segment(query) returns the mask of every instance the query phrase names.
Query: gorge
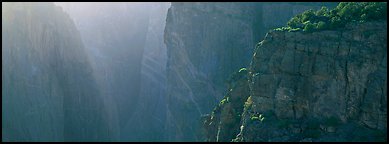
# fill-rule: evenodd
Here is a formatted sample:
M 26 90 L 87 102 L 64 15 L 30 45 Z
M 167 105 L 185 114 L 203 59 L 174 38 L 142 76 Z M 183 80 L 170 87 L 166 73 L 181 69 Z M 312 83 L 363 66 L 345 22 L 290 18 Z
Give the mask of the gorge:
M 191 141 L 226 142 L 321 141 L 387 141 L 387 79 L 386 75 L 387 37 L 387 16 L 378 15 L 386 10 L 386 3 L 290 2 L 163 2 L 77 3 L 59 2 L 25 3 L 2 2 L 2 141 L 87 141 L 100 142 L 147 141 Z M 325 27 L 314 20 L 322 21 L 335 13 L 341 18 L 364 17 L 359 21 L 349 22 L 332 30 L 327 21 Z M 330 10 L 324 12 L 323 5 Z M 293 23 L 296 19 L 303 24 Z M 355 11 L 359 6 L 365 9 Z

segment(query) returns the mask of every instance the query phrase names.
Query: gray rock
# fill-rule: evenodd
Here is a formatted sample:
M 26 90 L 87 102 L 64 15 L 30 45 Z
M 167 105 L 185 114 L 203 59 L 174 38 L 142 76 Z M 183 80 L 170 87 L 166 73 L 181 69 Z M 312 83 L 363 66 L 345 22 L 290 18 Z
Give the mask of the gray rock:
M 386 70 L 381 64 L 386 57 L 383 53 L 386 53 L 387 49 L 381 44 L 386 42 L 386 32 L 381 30 L 386 28 L 387 23 L 381 22 L 370 22 L 367 23 L 351 26 L 341 33 L 334 31 L 327 31 L 308 34 L 301 34 L 299 38 L 289 37 L 287 32 L 284 34 L 279 32 L 272 36 L 273 40 L 260 46 L 256 51 L 262 51 L 256 56 L 262 59 L 252 59 L 251 68 L 253 73 L 260 71 L 265 73 L 254 78 L 254 83 L 250 83 L 252 93 L 259 93 L 259 95 L 253 95 L 255 102 L 259 105 L 265 102 L 260 97 L 266 97 L 273 98 L 273 103 L 269 105 L 263 105 L 257 108 L 258 113 L 271 110 L 279 117 L 305 119 L 309 117 L 315 117 L 324 121 L 331 117 L 335 117 L 346 123 L 353 121 L 361 121 L 370 128 L 379 129 L 386 129 L 386 109 L 381 107 L 386 107 L 386 94 L 383 90 L 386 82 Z M 363 33 L 371 33 L 384 39 L 366 40 L 359 35 Z M 333 133 L 337 131 L 337 127 L 330 125 L 322 125 L 321 128 L 328 133 Z M 294 49 L 292 44 L 287 44 L 296 40 L 293 39 L 300 39 L 299 43 L 306 44 L 303 49 Z M 331 41 L 323 41 L 322 39 L 330 37 L 335 39 L 340 33 L 342 36 L 341 40 Z M 272 51 L 273 55 L 263 55 L 267 51 Z M 339 46 L 338 53 L 334 53 L 337 45 Z M 298 51 L 298 58 L 303 58 L 303 60 L 295 59 Z M 299 74 L 303 74 L 303 78 L 297 77 Z M 290 131 L 295 134 L 295 128 Z M 272 76 L 274 80 L 267 80 Z M 286 42 L 287 46 L 283 46 Z M 369 27 L 372 25 L 376 27 Z M 257 70 L 259 66 L 261 69 Z
M 310 5 L 302 3 L 190 3 L 172 3 L 167 15 L 165 33 L 165 41 L 167 48 L 168 59 L 167 60 L 167 82 L 168 110 L 170 114 L 167 119 L 168 140 L 173 141 L 189 140 L 194 141 L 202 139 L 202 138 L 194 134 L 198 132 L 200 115 L 210 112 L 214 106 L 218 104 L 225 92 L 227 87 L 225 82 L 232 73 L 243 67 L 247 67 L 251 60 L 256 43 L 262 39 L 268 31 L 276 27 L 282 26 L 294 15 L 310 8 L 318 9 L 323 5 L 329 5 L 329 3 L 319 3 Z M 291 63 L 292 57 L 287 57 L 283 60 L 284 53 L 278 51 L 276 59 L 271 62 L 278 63 L 282 62 L 283 66 L 275 64 L 274 67 L 265 70 L 281 72 L 280 71 L 296 72 L 299 68 Z M 272 55 L 272 49 L 277 48 L 278 43 L 273 43 L 270 34 L 266 39 L 264 43 L 268 42 L 273 44 L 274 46 L 267 45 L 270 50 L 262 51 L 258 51 L 257 55 Z M 267 81 L 262 83 L 272 91 L 278 85 L 268 85 Z M 285 55 L 294 55 L 293 49 Z M 273 75 L 269 75 L 268 80 L 272 81 Z M 184 112 L 182 111 L 183 107 L 189 108 Z M 254 95 L 260 95 L 260 92 L 255 92 Z M 290 43 L 290 47 L 294 47 L 294 43 Z M 262 69 L 263 65 L 258 65 Z M 258 57 L 259 60 L 264 57 Z M 292 33 L 289 37 L 293 37 Z
M 108 141 L 112 140 L 112 128 L 107 117 L 106 106 L 92 74 L 92 69 L 79 33 L 72 19 L 60 8 L 51 3 L 2 3 L 2 79 L 2 104 L 3 112 L 2 127 L 3 137 L 5 141 Z
M 244 123 L 250 119 L 242 116 L 244 129 L 240 132 L 240 140 L 251 141 L 342 141 L 381 141 L 386 140 L 387 118 L 387 93 L 386 89 L 387 83 L 385 59 L 386 60 L 387 45 L 387 32 L 383 31 L 387 26 L 387 22 L 367 22 L 355 25 L 351 24 L 341 31 L 327 31 L 311 33 L 296 32 L 296 38 L 287 32 L 270 32 L 262 43 L 256 49 L 249 71 L 256 74 L 249 78 L 249 84 L 252 103 L 252 108 L 243 112 L 249 114 L 252 110 L 256 113 L 265 113 L 264 118 L 271 118 L 270 123 L 255 124 L 251 123 Z M 280 138 L 278 131 L 287 125 L 289 126 L 286 133 L 290 138 Z M 361 34 L 371 33 L 369 37 L 376 37 L 376 39 L 367 39 Z M 291 124 L 284 119 L 291 119 L 298 122 Z M 271 113 L 277 118 L 272 118 Z

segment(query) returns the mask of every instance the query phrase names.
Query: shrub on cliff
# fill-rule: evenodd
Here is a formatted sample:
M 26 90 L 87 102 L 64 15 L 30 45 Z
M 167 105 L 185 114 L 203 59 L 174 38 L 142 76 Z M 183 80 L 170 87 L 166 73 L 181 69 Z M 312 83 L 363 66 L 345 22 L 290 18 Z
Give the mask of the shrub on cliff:
M 332 30 L 345 27 L 346 24 L 352 22 L 362 22 L 378 20 L 387 20 L 387 6 L 386 2 L 341 2 L 336 8 L 330 10 L 325 7 L 323 7 L 319 10 L 315 12 L 314 10 L 307 10 L 301 14 L 297 15 L 289 20 L 286 27 L 276 29 L 276 30 L 287 31 L 297 31 L 302 30 L 305 32 L 310 32 L 322 30 Z
M 239 71 L 235 72 L 229 76 L 228 80 L 227 78 L 227 83 L 233 83 L 242 78 L 247 78 L 248 70 L 245 68 L 241 68 Z

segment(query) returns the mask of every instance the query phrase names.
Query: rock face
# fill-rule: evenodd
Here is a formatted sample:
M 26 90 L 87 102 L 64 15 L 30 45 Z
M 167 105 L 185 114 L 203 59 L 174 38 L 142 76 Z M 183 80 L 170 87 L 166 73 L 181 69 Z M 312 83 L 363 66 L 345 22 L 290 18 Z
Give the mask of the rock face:
M 69 14 L 74 20 L 78 29 L 79 29 L 89 57 L 93 63 L 92 66 L 96 79 L 103 94 L 105 101 L 109 106 L 110 118 L 115 129 L 116 139 L 130 139 L 131 135 L 126 128 L 128 121 L 134 113 L 135 108 L 139 99 L 141 64 L 148 26 L 149 17 L 148 13 L 142 13 L 142 16 L 136 16 L 136 13 L 140 13 L 141 9 L 134 9 L 136 5 L 131 5 L 127 3 L 59 3 Z M 142 6 L 142 4 L 137 5 Z
M 103 92 L 105 102 L 109 105 L 110 117 L 113 127 L 115 127 L 116 141 L 164 141 L 163 134 L 166 112 L 166 105 L 165 101 L 166 89 L 166 74 L 165 70 L 167 57 L 165 44 L 163 42 L 163 30 L 165 26 L 166 13 L 170 3 L 56 3 L 64 8 L 75 21 L 76 25 L 80 32 L 87 49 L 88 55 L 93 62 L 93 68 L 100 88 Z
M 80 35 L 73 22 L 66 13 L 52 3 L 2 3 L 2 118 L 2 137 L 4 141 L 105 141 L 110 140 L 111 131 L 106 119 L 107 113 L 99 90 L 93 78 L 92 71 L 83 46 Z
M 254 46 L 264 35 L 269 29 L 284 25 L 295 14 L 310 8 L 317 9 L 324 5 L 332 6 L 333 4 L 322 3 L 310 4 L 279 3 L 275 4 L 271 3 L 172 3 L 167 15 L 165 33 L 165 41 L 167 48 L 167 97 L 168 109 L 166 127 L 168 131 L 167 139 L 170 141 L 194 141 L 204 139 L 198 134 L 200 125 L 200 116 L 209 112 L 218 102 L 224 94 L 227 78 L 236 70 L 249 64 Z
M 249 90 L 247 73 L 247 69 L 242 69 L 234 74 L 228 81 L 229 85 L 228 91 L 226 95 L 220 103 L 213 111 L 211 115 L 205 116 L 204 125 L 205 131 L 203 132 L 206 136 L 205 140 L 209 141 L 228 142 L 235 138 L 237 133 L 239 133 L 241 116 L 243 111 L 242 103 L 245 103 L 249 96 Z
M 244 66 L 249 61 L 249 57 L 245 57 L 253 46 L 252 25 L 249 21 L 250 18 L 249 11 L 245 11 L 249 6 L 248 4 L 218 3 L 220 4 L 208 3 L 173 3 L 168 12 L 165 33 L 165 41 L 167 48 L 168 59 L 167 62 L 167 82 L 168 104 L 167 127 L 169 135 L 168 141 L 193 141 L 198 140 L 197 129 L 200 123 L 200 116 L 211 110 L 214 105 L 223 97 L 224 81 L 232 71 Z
M 141 71 L 141 75 L 140 98 L 137 104 L 137 106 L 132 119 L 127 123 L 132 124 L 131 128 L 134 132 L 131 133 L 137 141 L 166 141 L 165 127 L 167 110 L 166 99 L 166 72 L 167 50 L 163 38 L 163 34 L 165 26 L 167 11 L 171 4 L 166 2 L 164 3 L 154 3 L 150 4 L 148 10 L 150 14 L 149 23 L 144 49 Z
M 340 31 L 324 31 L 311 33 L 274 31 L 267 34 L 264 40 L 256 47 L 248 74 L 248 82 L 250 90 L 250 101 L 250 105 L 241 104 L 244 109 L 240 123 L 240 131 L 234 141 L 387 141 L 387 127 L 387 69 L 387 23 L 378 21 L 359 24 L 350 24 Z M 205 125 L 205 127 L 215 131 L 208 131 L 212 137 L 213 142 L 220 132 Z M 214 120 L 224 116 L 215 111 Z M 259 115 L 265 119 L 259 120 L 255 119 Z

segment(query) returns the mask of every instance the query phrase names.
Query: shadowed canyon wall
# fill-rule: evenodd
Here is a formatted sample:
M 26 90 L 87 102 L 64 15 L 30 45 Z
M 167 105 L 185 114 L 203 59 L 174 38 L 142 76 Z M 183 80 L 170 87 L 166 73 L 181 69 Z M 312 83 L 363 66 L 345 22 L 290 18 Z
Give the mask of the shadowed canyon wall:
M 332 3 L 222 3 L 172 3 L 167 15 L 165 34 L 165 40 L 168 58 L 167 63 L 167 86 L 168 106 L 167 125 L 170 136 L 167 138 L 172 141 L 198 141 L 204 139 L 198 135 L 200 124 L 200 116 L 209 112 L 221 99 L 227 86 L 226 81 L 231 74 L 239 68 L 248 66 L 255 45 L 264 35 L 271 28 L 275 28 L 286 23 L 291 17 L 298 13 L 308 9 L 319 9 L 322 5 L 330 6 L 337 5 Z
M 101 93 L 92 75 L 92 69 L 86 55 L 85 49 L 82 43 L 81 38 L 73 22 L 66 13 L 52 3 L 2 3 L 2 118 L 2 137 L 4 141 L 105 141 L 110 140 L 112 130 L 108 123 L 107 114 Z

